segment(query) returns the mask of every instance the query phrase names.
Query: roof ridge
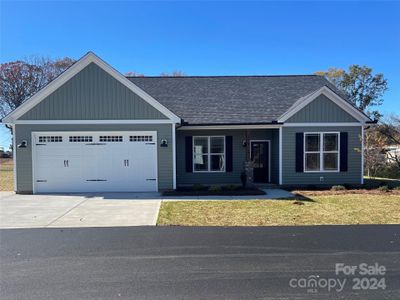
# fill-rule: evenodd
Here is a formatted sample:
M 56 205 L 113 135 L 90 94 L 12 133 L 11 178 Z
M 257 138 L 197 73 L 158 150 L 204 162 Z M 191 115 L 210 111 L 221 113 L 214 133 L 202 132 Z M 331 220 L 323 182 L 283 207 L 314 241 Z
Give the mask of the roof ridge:
M 178 76 L 124 76 L 127 78 L 241 78 L 245 77 L 249 78 L 253 77 L 257 78 L 272 77 L 322 77 L 324 76 L 313 74 L 291 74 L 287 75 L 198 75 Z

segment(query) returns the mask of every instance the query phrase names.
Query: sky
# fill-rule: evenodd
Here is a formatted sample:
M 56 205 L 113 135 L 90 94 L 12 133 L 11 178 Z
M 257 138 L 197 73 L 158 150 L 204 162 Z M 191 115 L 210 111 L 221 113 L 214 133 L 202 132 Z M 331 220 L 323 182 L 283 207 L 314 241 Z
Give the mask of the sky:
M 154 2 L 120 1 L 27 1 L 0 1 L 0 63 L 26 58 L 35 55 L 54 58 L 69 57 L 77 59 L 89 51 L 93 51 L 122 73 L 133 71 L 147 75 L 158 75 L 162 72 L 182 71 L 188 75 L 254 75 L 309 74 L 332 67 L 345 68 L 352 64 L 366 65 L 373 68 L 374 72 L 383 73 L 389 84 L 389 89 L 386 93 L 380 111 L 385 114 L 394 112 L 400 114 L 400 2 L 378 1 L 352 1 L 275 2 L 203 1 L 198 2 L 172 1 Z M 0 134 L 0 146 L 7 147 L 9 143 L 9 132 L 2 127 Z

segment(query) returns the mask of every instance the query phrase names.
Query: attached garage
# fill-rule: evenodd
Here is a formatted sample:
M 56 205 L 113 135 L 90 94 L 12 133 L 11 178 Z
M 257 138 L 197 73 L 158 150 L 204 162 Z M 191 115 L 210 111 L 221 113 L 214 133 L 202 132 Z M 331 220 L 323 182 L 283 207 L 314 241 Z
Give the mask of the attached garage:
M 32 132 L 33 150 L 32 161 L 34 193 L 68 192 L 150 192 L 158 190 L 157 180 L 157 135 L 155 131 L 83 132 Z
M 176 127 L 181 123 L 181 119 L 151 96 L 92 53 L 89 53 L 2 120 L 13 127 L 13 138 L 15 173 L 14 188 L 17 193 L 132 192 L 153 192 L 176 188 L 176 166 L 175 133 Z

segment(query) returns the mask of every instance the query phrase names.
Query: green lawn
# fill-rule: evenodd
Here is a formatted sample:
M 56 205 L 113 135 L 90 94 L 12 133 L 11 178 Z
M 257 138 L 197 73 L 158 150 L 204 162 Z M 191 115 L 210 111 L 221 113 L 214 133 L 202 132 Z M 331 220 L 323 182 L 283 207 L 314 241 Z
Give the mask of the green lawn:
M 13 191 L 13 163 L 12 159 L 2 159 L 4 158 L 0 159 L 0 191 Z
M 303 193 L 309 200 L 296 202 L 301 204 L 294 204 L 295 200 L 276 200 L 226 201 L 187 201 L 163 202 L 159 213 L 158 225 L 205 226 L 270 226 L 348 224 L 400 224 L 400 193 L 396 192 L 376 194 L 361 193 L 363 194 L 321 195 L 314 196 Z

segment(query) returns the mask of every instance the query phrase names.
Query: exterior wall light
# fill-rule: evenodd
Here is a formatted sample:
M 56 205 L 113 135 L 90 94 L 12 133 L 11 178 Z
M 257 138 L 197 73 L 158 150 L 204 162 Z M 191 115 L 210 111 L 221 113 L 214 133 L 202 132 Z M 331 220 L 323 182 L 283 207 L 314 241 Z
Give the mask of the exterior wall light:
M 166 139 L 162 139 L 161 142 L 160 147 L 168 147 L 168 143 Z
M 26 140 L 22 140 L 22 141 L 20 144 L 19 143 L 17 147 L 20 148 L 27 148 L 28 144 Z

